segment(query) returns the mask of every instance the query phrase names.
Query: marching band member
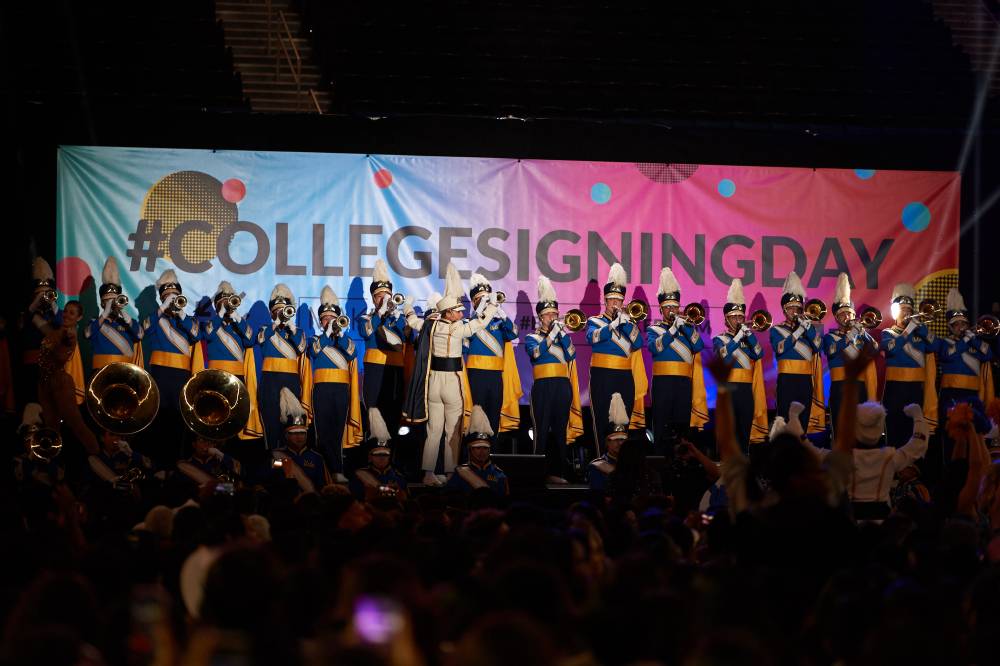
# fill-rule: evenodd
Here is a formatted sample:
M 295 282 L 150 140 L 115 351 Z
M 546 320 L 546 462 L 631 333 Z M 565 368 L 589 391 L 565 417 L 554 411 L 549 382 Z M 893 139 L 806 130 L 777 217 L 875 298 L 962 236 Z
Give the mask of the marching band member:
M 770 340 L 778 368 L 776 388 L 776 415 L 788 420 L 788 406 L 795 401 L 814 408 L 801 415 L 803 429 L 811 432 L 825 428 L 825 406 L 822 393 L 822 372 L 817 355 L 822 349 L 822 333 L 803 313 L 805 293 L 798 275 L 793 271 L 788 275 L 784 284 L 781 304 L 787 321 L 771 327 Z M 816 409 L 816 400 L 821 409 Z
M 263 365 L 258 390 L 260 412 L 268 447 L 273 449 L 278 447 L 283 429 L 280 402 L 282 388 L 287 388 L 300 399 L 308 415 L 312 386 L 312 377 L 309 369 L 304 332 L 296 328 L 294 296 L 287 286 L 279 283 L 272 291 L 269 303 L 269 309 L 273 323 L 262 327 L 257 333 L 257 344 L 262 346 Z
M 32 453 L 31 446 L 32 435 L 43 427 L 42 408 L 39 403 L 27 403 L 24 408 L 21 423 L 16 433 L 23 443 L 23 450 L 13 458 L 15 482 L 21 487 L 38 484 L 51 488 L 65 479 L 65 468 L 61 456 L 55 456 L 49 459 L 42 458 Z
M 100 434 L 101 449 L 96 454 L 89 456 L 88 461 L 91 469 L 97 477 L 112 484 L 116 484 L 122 477 L 134 469 L 140 470 L 145 474 L 151 473 L 153 466 L 150 459 L 132 450 L 128 442 L 115 433 L 105 430 Z
M 442 434 L 446 440 L 444 455 L 444 467 L 446 474 L 453 473 L 458 456 L 456 437 L 469 397 L 465 377 L 462 354 L 463 341 L 485 328 L 487 322 L 492 321 L 498 308 L 495 303 L 487 303 L 481 316 L 468 321 L 463 321 L 464 306 L 460 300 L 463 294 L 462 284 L 457 269 L 450 263 L 447 268 L 444 295 L 437 305 L 438 314 L 423 320 L 415 314 L 411 298 L 406 300 L 403 309 L 410 327 L 421 332 L 415 352 L 414 371 L 403 406 L 403 415 L 414 423 L 427 422 L 427 433 L 423 451 L 422 467 L 425 485 L 440 486 L 442 482 L 434 475 Z
M 368 454 L 368 465 L 355 471 L 349 487 L 358 500 L 370 500 L 378 497 L 391 496 L 401 500 L 406 498 L 407 484 L 405 477 L 391 465 L 391 452 L 389 444 L 391 437 L 383 418 L 376 407 L 368 410 L 369 416 L 370 437 L 372 444 Z
M 525 349 L 532 364 L 534 381 L 530 397 L 531 413 L 534 426 L 534 453 L 546 455 L 547 479 L 548 483 L 567 483 L 565 478 L 570 465 L 567 459 L 567 445 L 577 438 L 583 431 L 575 348 L 563 324 L 558 320 L 559 306 L 554 288 L 547 277 L 541 275 L 538 280 L 538 301 L 535 308 L 539 318 L 539 329 L 525 337 Z
M 663 320 L 647 328 L 646 335 L 647 345 L 652 355 L 653 365 L 652 396 L 654 445 L 660 455 L 670 455 L 673 449 L 665 444 L 686 435 L 690 427 L 704 425 L 708 419 L 707 405 L 700 356 L 704 344 L 697 329 L 680 314 L 680 287 L 671 269 L 665 266 L 660 273 L 658 299 Z
M 508 477 L 490 458 L 493 433 L 487 416 L 478 404 L 472 408 L 468 431 L 464 440 L 469 452 L 469 462 L 456 467 L 455 472 L 449 480 L 447 486 L 453 489 L 468 492 L 481 488 L 488 488 L 500 497 L 508 497 L 510 493 Z
M 601 315 L 588 318 L 586 335 L 592 346 L 590 377 L 590 393 L 595 436 L 596 440 L 603 443 L 609 428 L 608 422 L 597 416 L 606 413 L 610 406 L 611 396 L 615 393 L 620 393 L 628 409 L 634 410 L 636 405 L 645 395 L 637 396 L 636 376 L 632 353 L 642 348 L 642 341 L 638 325 L 622 309 L 626 287 L 626 275 L 623 267 L 617 262 L 610 267 L 607 283 L 603 287 L 605 310 Z M 641 381 L 646 382 L 643 368 Z
M 518 338 L 518 328 L 507 316 L 500 305 L 491 321 L 486 322 L 486 328 L 466 340 L 466 368 L 473 403 L 481 406 L 486 414 L 495 433 L 517 430 L 519 423 L 519 400 L 522 394 L 521 385 L 511 343 Z M 497 302 L 492 287 L 486 278 L 477 272 L 471 276 L 470 301 L 477 317 L 482 318 L 484 309 L 489 302 Z
M 313 390 L 314 422 L 317 447 L 324 456 L 337 483 L 347 483 L 344 471 L 343 449 L 357 446 L 361 439 L 361 423 L 360 400 L 355 345 L 348 335 L 349 323 L 340 319 L 343 315 L 337 296 L 329 286 L 324 286 L 317 311 L 320 327 L 320 333 L 313 337 L 308 352 L 312 364 L 314 386 Z
M 120 305 L 119 300 L 123 293 L 116 261 L 113 257 L 108 257 L 102 271 L 102 283 L 98 289 L 101 303 L 101 312 L 99 317 L 92 320 L 85 331 L 85 338 L 90 341 L 93 353 L 92 367 L 95 371 L 113 362 L 124 362 L 142 365 L 142 353 L 140 343 L 144 334 L 139 322 L 131 318 L 124 306 Z M 127 302 L 127 297 L 120 300 Z
M 24 391 L 20 397 L 24 402 L 33 402 L 37 399 L 38 358 L 42 340 L 47 331 L 61 325 L 61 313 L 57 304 L 56 282 L 51 267 L 42 257 L 35 257 L 32 266 L 32 300 L 26 312 L 21 315 L 20 324 L 20 344 L 22 352 L 23 376 Z
M 765 441 L 768 435 L 767 406 L 761 362 L 763 351 L 753 329 L 746 325 L 746 307 L 742 284 L 739 279 L 734 279 L 730 286 L 724 308 L 726 331 L 713 338 L 713 347 L 716 354 L 732 368 L 728 380 L 735 421 L 735 433 L 744 452 L 748 452 L 750 443 Z
M 39 355 L 38 400 L 42 408 L 42 417 L 47 427 L 57 430 L 67 428 L 88 453 L 97 453 L 99 446 L 96 437 L 84 421 L 76 399 L 76 382 L 67 370 L 70 361 L 77 353 L 78 341 L 75 326 L 71 329 L 63 327 L 50 331 L 42 341 Z M 63 430 L 64 439 L 67 433 Z
M 201 338 L 206 344 L 207 368 L 222 370 L 234 375 L 247 386 L 251 404 L 251 416 L 240 438 L 256 438 L 263 437 L 263 430 L 257 405 L 257 378 L 253 348 L 255 341 L 252 327 L 238 312 L 236 303 L 242 301 L 242 296 L 237 295 L 229 282 L 221 281 L 213 298 L 214 309 L 209 320 L 201 328 Z
M 838 326 L 823 337 L 823 348 L 827 356 L 830 378 L 830 391 L 829 402 L 832 425 L 837 425 L 842 393 L 842 383 L 845 379 L 845 361 L 856 358 L 866 346 L 874 348 L 876 343 L 857 319 L 857 314 L 851 298 L 851 290 L 849 276 L 845 273 L 839 273 L 834 299 L 831 307 Z M 863 381 L 858 387 L 858 401 L 863 403 L 874 397 L 877 386 L 877 380 L 874 363 L 870 363 L 863 377 Z
M 948 410 L 956 403 L 975 398 L 981 399 L 984 405 L 989 405 L 993 398 L 993 385 L 990 363 L 992 356 L 988 343 L 980 339 L 970 328 L 970 316 L 960 292 L 952 287 L 946 298 L 946 317 L 950 335 L 946 338 L 937 338 L 933 345 L 942 368 L 939 399 L 939 422 L 943 422 Z
M 936 421 L 930 421 L 937 416 L 937 401 L 934 386 L 936 378 L 936 365 L 934 354 L 935 336 L 919 316 L 913 316 L 915 296 L 913 285 L 901 282 L 893 288 L 891 310 L 894 320 L 894 326 L 883 330 L 879 347 L 886 357 L 886 374 L 882 402 L 886 409 L 886 438 L 888 446 L 899 447 L 909 439 L 912 431 L 912 421 L 903 411 L 907 404 L 922 404 L 924 416 L 930 424 L 930 433 L 934 432 Z
M 605 493 L 608 489 L 610 476 L 615 470 L 619 453 L 622 445 L 628 436 L 629 419 L 624 401 L 619 393 L 614 393 L 609 406 L 608 431 L 604 445 L 605 451 L 601 456 L 590 462 L 588 475 L 590 490 Z
M 240 462 L 219 448 L 221 443 L 201 436 L 195 436 L 192 446 L 192 456 L 177 462 L 176 466 L 186 479 L 198 486 L 202 486 L 208 483 L 214 483 L 227 479 L 238 480 L 242 475 L 242 467 Z
M 358 320 L 358 332 L 365 341 L 364 370 L 364 402 L 367 408 L 378 407 L 392 433 L 399 428 L 400 412 L 404 391 L 403 348 L 407 335 L 404 314 L 392 302 L 393 288 L 385 261 L 379 258 L 374 265 L 372 282 L 369 288 L 373 302 L 373 310 L 360 316 Z
M 284 386 L 280 392 L 280 410 L 282 423 L 284 427 L 284 446 L 272 451 L 273 459 L 279 462 L 276 466 L 282 470 L 286 478 L 295 478 L 303 492 L 318 492 L 333 482 L 322 455 L 306 446 L 308 429 L 308 418 L 306 410 L 291 390 Z

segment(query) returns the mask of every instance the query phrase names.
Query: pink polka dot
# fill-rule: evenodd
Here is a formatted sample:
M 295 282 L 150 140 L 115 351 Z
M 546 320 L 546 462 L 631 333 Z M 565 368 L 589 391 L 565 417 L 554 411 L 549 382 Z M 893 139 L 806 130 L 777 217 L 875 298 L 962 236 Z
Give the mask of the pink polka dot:
M 374 178 L 375 184 L 382 189 L 388 188 L 392 184 L 393 178 L 391 172 L 384 168 L 383 168 L 374 173 Z
M 234 204 L 239 202 L 245 197 L 246 191 L 246 187 L 244 183 L 237 179 L 229 179 L 224 182 L 222 186 L 222 196 L 226 201 Z
M 91 277 L 91 271 L 87 263 L 79 257 L 71 256 L 62 259 L 58 261 L 56 266 L 57 286 L 58 290 L 67 296 L 72 297 L 79 296 L 80 290 L 87 278 Z

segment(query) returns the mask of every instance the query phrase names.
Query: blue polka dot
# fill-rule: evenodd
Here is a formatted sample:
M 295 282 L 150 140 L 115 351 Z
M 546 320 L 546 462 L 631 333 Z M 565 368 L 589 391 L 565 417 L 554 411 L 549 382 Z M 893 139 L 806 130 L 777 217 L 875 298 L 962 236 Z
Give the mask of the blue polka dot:
M 931 219 L 931 214 L 927 206 L 919 202 L 910 202 L 904 207 L 901 217 L 904 227 L 911 232 L 920 232 L 924 230 L 929 226 Z
M 872 169 L 855 169 L 854 171 L 856 176 L 860 179 L 865 180 L 871 179 L 875 175 L 876 171 Z
M 733 196 L 736 190 L 736 184 L 730 179 L 723 179 L 718 182 L 717 189 L 720 195 L 727 198 Z
M 593 201 L 598 204 L 606 204 L 610 199 L 612 194 L 610 186 L 605 183 L 599 182 L 592 186 L 590 194 Z

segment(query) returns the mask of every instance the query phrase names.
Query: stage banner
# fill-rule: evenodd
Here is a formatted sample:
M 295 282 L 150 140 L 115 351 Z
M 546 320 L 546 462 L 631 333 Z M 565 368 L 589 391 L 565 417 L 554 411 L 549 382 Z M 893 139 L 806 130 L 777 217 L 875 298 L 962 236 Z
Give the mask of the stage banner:
M 889 296 L 895 282 L 915 283 L 919 296 L 943 299 L 948 287 L 957 286 L 960 184 L 959 173 L 842 169 L 821 169 L 653 163 L 626 163 L 377 155 L 63 146 L 58 155 L 57 278 L 62 300 L 81 297 L 88 312 L 96 312 L 95 286 L 107 256 L 118 258 L 124 289 L 142 314 L 155 306 L 153 283 L 162 270 L 174 268 L 192 300 L 210 298 L 221 280 L 228 280 L 252 302 L 266 302 L 275 282 L 287 283 L 301 304 L 315 310 L 322 286 L 331 285 L 353 319 L 368 307 L 368 287 L 375 258 L 387 260 L 396 290 L 413 296 L 420 307 L 429 294 L 442 289 L 445 266 L 452 261 L 465 277 L 480 271 L 509 296 L 505 310 L 526 334 L 535 327 L 536 280 L 542 273 L 554 281 L 562 310 L 579 307 L 589 314 L 599 313 L 601 292 L 610 263 L 621 261 L 630 277 L 629 296 L 655 304 L 659 269 L 671 265 L 682 287 L 682 303 L 701 302 L 709 314 L 703 329 L 709 351 L 711 336 L 723 330 L 722 308 L 731 279 L 743 280 L 749 312 L 764 307 L 780 320 L 780 289 L 789 270 L 798 271 L 809 295 L 830 304 L 838 272 L 851 275 L 857 309 L 873 304 L 889 319 Z M 589 350 L 582 334 L 577 334 L 583 395 L 587 388 Z M 516 351 L 527 398 L 532 374 L 523 352 Z M 774 380 L 774 362 L 764 333 L 768 378 Z M 266 317 L 266 308 L 255 304 L 252 317 Z M 829 314 L 823 328 L 834 326 Z

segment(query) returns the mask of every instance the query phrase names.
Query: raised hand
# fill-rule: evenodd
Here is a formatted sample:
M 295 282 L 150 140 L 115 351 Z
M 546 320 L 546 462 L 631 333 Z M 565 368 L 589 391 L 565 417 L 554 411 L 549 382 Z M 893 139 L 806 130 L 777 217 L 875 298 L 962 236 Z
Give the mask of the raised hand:
M 732 368 L 719 356 L 713 355 L 712 359 L 706 366 L 718 386 L 727 382 Z

